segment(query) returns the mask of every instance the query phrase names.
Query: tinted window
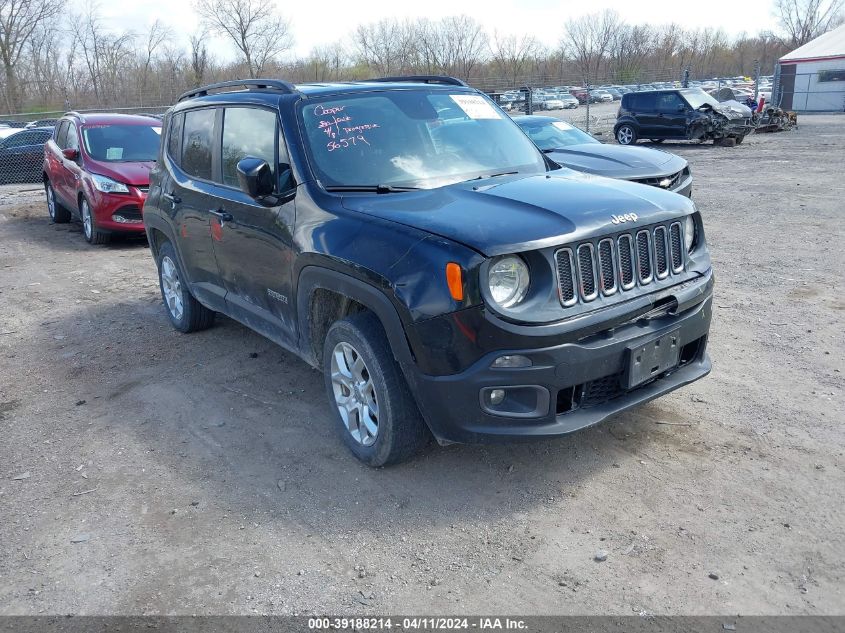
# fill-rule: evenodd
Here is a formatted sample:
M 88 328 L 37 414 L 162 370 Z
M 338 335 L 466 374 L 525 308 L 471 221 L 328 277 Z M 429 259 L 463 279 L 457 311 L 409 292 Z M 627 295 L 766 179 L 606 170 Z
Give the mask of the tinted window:
M 78 135 L 75 124 L 74 125 L 71 121 L 68 126 L 67 133 L 66 141 L 64 147 L 66 148 L 79 150 L 79 142 Z
M 50 132 L 26 132 L 15 134 L 6 139 L 3 144 L 4 148 L 24 147 L 22 146 L 39 145 L 45 143 L 50 136 Z
M 67 129 L 69 124 L 68 121 L 62 121 L 58 129 L 57 129 L 55 137 L 56 143 L 60 149 L 65 149 L 66 137 Z
M 639 93 L 632 96 L 632 104 L 631 109 L 637 111 L 644 111 L 646 112 L 655 110 L 656 104 L 656 99 L 657 95 L 654 93 L 649 93 Z
M 113 162 L 138 161 L 155 161 L 158 155 L 161 130 L 160 126 L 136 125 L 85 125 L 82 131 L 83 138 L 86 150 L 95 160 Z
M 274 175 L 278 172 L 275 163 L 276 129 L 276 115 L 272 111 L 254 108 L 225 108 L 222 141 L 222 175 L 224 184 L 235 187 L 239 185 L 236 167 L 239 161 L 248 156 L 262 159 L 270 165 Z
M 674 93 L 664 93 L 658 95 L 657 106 L 657 111 L 664 113 L 675 113 L 686 106 L 685 104 L 678 94 Z
M 185 113 L 182 146 L 182 154 L 181 167 L 186 173 L 199 178 L 210 180 L 212 176 L 212 152 L 214 125 L 216 110 L 212 108 L 189 111 Z
M 184 115 L 180 113 L 171 117 L 168 135 L 168 152 L 171 158 L 177 165 L 181 164 L 181 155 L 182 135 L 184 119 Z

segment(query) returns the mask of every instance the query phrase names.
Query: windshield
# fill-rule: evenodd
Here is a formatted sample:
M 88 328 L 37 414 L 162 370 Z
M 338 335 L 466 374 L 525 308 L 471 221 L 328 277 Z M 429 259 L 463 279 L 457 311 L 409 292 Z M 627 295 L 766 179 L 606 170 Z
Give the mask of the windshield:
M 512 172 L 525 173 L 544 173 L 548 168 L 542 156 L 511 120 L 482 95 L 469 93 L 451 94 L 442 91 L 400 90 L 374 93 L 344 95 L 302 105 L 301 112 L 304 134 L 317 176 L 326 187 L 391 185 L 397 187 L 433 188 L 475 178 Z
M 718 106 L 719 102 L 715 99 L 700 89 L 690 89 L 684 90 L 681 93 L 687 102 L 693 109 L 697 109 L 706 104 L 713 106 Z
M 114 162 L 141 161 L 155 161 L 158 155 L 161 131 L 161 126 L 131 125 L 92 125 L 83 127 L 82 132 L 86 151 L 94 159 L 99 161 Z
M 599 141 L 583 131 L 564 121 L 553 121 L 543 120 L 541 121 L 519 121 L 518 123 L 534 143 L 542 150 L 552 150 L 572 145 L 592 143 L 599 143 Z

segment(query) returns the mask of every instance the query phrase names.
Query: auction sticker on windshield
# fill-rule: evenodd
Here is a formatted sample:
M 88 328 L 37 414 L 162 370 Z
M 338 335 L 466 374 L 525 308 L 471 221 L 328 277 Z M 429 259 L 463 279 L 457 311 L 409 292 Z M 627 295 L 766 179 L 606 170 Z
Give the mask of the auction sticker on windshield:
M 450 95 L 450 98 L 472 119 L 500 119 L 501 117 L 492 105 L 483 97 L 479 95 Z

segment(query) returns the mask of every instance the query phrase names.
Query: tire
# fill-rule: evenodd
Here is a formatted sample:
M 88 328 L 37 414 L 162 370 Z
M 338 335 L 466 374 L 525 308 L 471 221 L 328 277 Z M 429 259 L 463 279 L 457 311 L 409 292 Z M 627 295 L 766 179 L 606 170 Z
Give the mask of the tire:
M 335 322 L 329 330 L 324 344 L 323 369 L 326 390 L 336 423 L 345 444 L 360 461 L 372 467 L 379 467 L 404 461 L 418 453 L 430 440 L 431 436 L 391 350 L 382 326 L 377 317 L 368 311 Z
M 618 144 L 626 146 L 636 144 L 638 138 L 636 130 L 630 124 L 623 124 L 616 129 L 615 136 Z
M 725 138 L 714 140 L 714 144 L 724 147 L 732 147 L 736 145 L 736 139 L 733 137 L 727 137 Z
M 174 328 L 184 334 L 209 328 L 214 322 L 215 312 L 200 304 L 190 293 L 173 247 L 170 242 L 164 242 L 160 247 L 157 261 L 161 294 L 169 318 Z
M 735 144 L 737 145 L 742 144 L 743 140 L 744 140 L 744 136 L 736 136 L 735 138 L 734 136 Z
M 86 198 L 83 196 L 80 203 L 80 215 L 83 225 L 83 233 L 87 242 L 93 245 L 100 245 L 110 242 L 111 235 L 97 229 L 94 215 Z
M 70 211 L 58 202 L 51 184 L 48 180 L 45 184 L 45 191 L 47 198 L 47 206 L 48 214 L 52 222 L 58 224 L 70 222 L 71 216 Z

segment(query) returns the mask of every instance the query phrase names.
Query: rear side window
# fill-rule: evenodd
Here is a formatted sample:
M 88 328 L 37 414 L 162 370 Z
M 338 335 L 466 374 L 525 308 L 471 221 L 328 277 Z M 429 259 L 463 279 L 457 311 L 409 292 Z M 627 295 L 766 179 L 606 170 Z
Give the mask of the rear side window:
M 216 109 L 210 108 L 189 111 L 185 113 L 184 126 L 182 137 L 182 151 L 181 168 L 191 176 L 207 180 L 212 180 L 212 152 L 214 133 L 214 125 Z
M 181 158 L 182 136 L 184 120 L 184 115 L 180 113 L 172 116 L 170 122 L 168 136 L 167 150 L 170 157 L 177 165 L 181 165 Z
M 225 109 L 222 140 L 222 170 L 223 184 L 237 188 L 239 184 L 237 173 L 237 163 L 248 155 L 268 162 L 275 176 L 277 170 L 275 164 L 276 132 L 276 115 L 272 111 L 254 108 L 233 107 Z
M 656 94 L 654 93 L 645 92 L 632 95 L 632 102 L 631 109 L 637 111 L 646 111 L 644 112 L 654 111 L 656 106 Z

